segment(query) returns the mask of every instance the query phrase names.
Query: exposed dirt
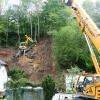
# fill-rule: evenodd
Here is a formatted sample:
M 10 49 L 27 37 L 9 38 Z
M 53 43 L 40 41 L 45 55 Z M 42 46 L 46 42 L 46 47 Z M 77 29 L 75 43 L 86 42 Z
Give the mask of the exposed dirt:
M 0 59 L 6 62 L 7 63 L 11 62 L 12 59 L 15 54 L 15 49 L 13 48 L 0 48 Z
M 49 39 L 44 39 L 42 40 L 38 43 L 32 48 L 32 51 L 30 57 L 29 55 L 27 56 L 22 56 L 16 59 L 14 57 L 16 50 L 12 48 L 6 48 L 0 49 L 0 59 L 1 59 L 6 62 L 8 63 L 9 69 L 11 69 L 15 67 L 15 68 L 19 68 L 23 70 L 29 75 L 31 80 L 35 83 L 38 83 L 43 77 L 44 76 L 48 74 L 53 74 L 54 76 L 55 72 L 55 67 L 53 63 L 52 50 L 52 46 L 51 39 L 47 38 Z

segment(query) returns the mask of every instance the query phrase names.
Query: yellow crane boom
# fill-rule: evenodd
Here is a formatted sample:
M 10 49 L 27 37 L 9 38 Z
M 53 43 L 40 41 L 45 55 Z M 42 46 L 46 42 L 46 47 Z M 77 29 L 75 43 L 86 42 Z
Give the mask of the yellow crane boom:
M 89 79 L 91 76 L 87 76 L 84 78 L 83 85 L 85 85 L 85 90 L 83 87 L 83 95 L 88 96 L 86 97 L 90 96 L 95 98 L 94 99 L 100 100 L 100 70 L 98 62 L 96 58 L 96 56 L 93 50 L 91 43 L 92 42 L 100 54 L 100 31 L 96 25 L 87 13 L 83 8 L 81 5 L 77 4 L 77 1 L 75 0 L 65 0 L 65 4 L 71 8 L 72 10 L 73 8 L 73 12 L 77 22 L 78 22 L 80 28 L 84 35 L 90 51 L 92 60 L 96 71 L 97 76 L 98 78 L 99 76 L 99 81 L 94 81 L 95 78 L 93 77 L 97 77 L 96 76 L 92 76 L 92 79 L 91 77 L 92 81 L 91 82 L 87 84 L 86 82 L 88 77 Z
M 77 21 L 78 22 L 83 33 L 85 33 L 90 39 L 93 43 L 97 49 L 100 54 L 100 31 L 96 25 L 89 16 L 86 12 L 82 7 L 81 5 L 78 5 L 75 11 L 75 14 Z
M 90 39 L 93 43 L 97 49 L 100 54 L 100 31 L 96 25 L 87 13 L 83 8 L 81 5 L 77 4 L 76 0 L 72 0 L 74 1 L 69 3 L 71 4 L 68 4 L 69 6 L 74 5 L 72 7 L 74 10 L 74 14 L 79 25 L 83 33 L 85 33 Z
M 84 34 L 88 45 L 91 53 L 91 57 L 93 61 L 97 74 L 100 76 L 100 70 L 99 65 L 96 58 L 95 53 L 93 51 L 90 41 L 91 40 L 94 45 L 97 49 L 100 54 L 100 31 L 96 25 L 87 13 L 83 8 L 81 5 L 77 4 L 77 1 L 75 0 L 67 0 L 67 3 L 66 0 L 65 1 L 65 4 L 69 6 L 73 9 L 74 13 L 74 15 L 79 25 L 81 30 Z

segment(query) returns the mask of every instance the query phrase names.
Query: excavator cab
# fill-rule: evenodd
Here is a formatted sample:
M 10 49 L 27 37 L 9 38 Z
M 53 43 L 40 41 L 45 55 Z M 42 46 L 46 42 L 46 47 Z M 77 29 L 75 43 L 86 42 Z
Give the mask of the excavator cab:
M 20 42 L 19 47 L 19 49 L 26 49 L 27 47 L 26 42 Z
M 26 53 L 27 53 L 32 49 L 33 45 L 33 43 L 34 43 L 32 38 L 26 35 L 25 36 L 25 41 L 24 42 L 20 42 L 18 49 L 19 47 L 19 49 L 17 53 L 16 52 L 16 57 L 18 57 L 22 55 L 26 55 Z
M 19 47 L 19 49 L 26 49 L 30 47 L 33 43 L 33 39 L 30 37 L 26 35 L 25 36 L 26 39 L 25 42 L 20 42 Z

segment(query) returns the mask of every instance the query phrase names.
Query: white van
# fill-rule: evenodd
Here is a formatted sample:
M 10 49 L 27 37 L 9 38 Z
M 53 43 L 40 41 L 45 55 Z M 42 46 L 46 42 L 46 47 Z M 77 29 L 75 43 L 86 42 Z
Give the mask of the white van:
M 52 100 L 72 100 L 72 94 L 68 94 L 59 93 L 55 94 L 52 98 Z

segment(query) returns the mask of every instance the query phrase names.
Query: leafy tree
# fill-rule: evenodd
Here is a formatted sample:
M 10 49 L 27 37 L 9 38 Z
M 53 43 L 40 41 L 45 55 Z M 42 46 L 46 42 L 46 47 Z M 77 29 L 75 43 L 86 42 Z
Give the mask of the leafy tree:
M 3 15 L 1 15 L 0 18 L 0 46 L 7 44 L 7 36 L 6 38 L 7 33 L 7 29 L 5 28 L 7 28 L 7 24 L 6 17 Z
M 14 45 L 23 40 L 24 37 L 22 37 L 26 34 L 31 35 L 32 39 L 33 37 L 35 41 L 41 37 L 43 37 L 46 33 L 46 29 L 43 24 L 44 20 L 44 18 L 45 14 L 43 17 L 41 13 L 45 10 L 41 8 L 45 5 L 44 4 L 42 0 L 41 1 L 37 0 L 21 0 L 20 4 L 18 5 L 9 6 L 9 9 L 8 7 L 4 13 L 3 11 L 3 17 L 4 15 L 5 19 L 3 18 L 1 22 L 3 22 L 0 27 L 1 30 L 0 32 L 1 34 L 1 31 L 5 34 L 3 34 L 4 37 L 0 37 L 1 38 L 0 40 L 0 44 L 6 44 L 6 48 L 9 43 L 12 47 L 12 43 Z M 5 23 L 6 21 L 6 25 Z M 2 36 L 2 34 L 0 35 Z M 7 2 L 8 4 L 8 1 Z M 3 26 L 4 25 L 6 26 Z
M 51 76 L 49 74 L 47 77 L 46 76 L 42 82 L 42 85 L 44 90 L 45 96 L 45 100 L 51 100 L 53 95 L 55 91 L 55 83 Z
M 69 22 L 66 27 L 61 28 L 60 30 L 55 32 L 54 37 L 54 53 L 56 58 L 55 58 L 57 62 L 58 66 L 65 68 L 67 68 L 76 64 L 77 64 L 77 63 L 80 59 L 84 59 L 82 60 L 86 61 L 84 57 L 84 54 L 87 54 L 87 49 L 83 48 L 88 46 L 85 44 L 87 43 L 85 43 L 83 35 L 75 22 L 69 21 Z M 86 57 L 88 58 L 87 55 Z
M 47 33 L 49 33 L 53 30 L 57 30 L 61 27 L 65 26 L 66 24 L 66 22 L 69 16 L 68 15 L 70 14 L 66 13 L 66 9 L 65 8 L 61 2 L 61 0 L 48 0 L 45 4 L 44 8 L 43 6 L 43 11 L 41 16 L 45 19 L 44 20 L 42 23 L 43 27 L 42 25 L 43 29 L 46 29 L 44 31 Z

